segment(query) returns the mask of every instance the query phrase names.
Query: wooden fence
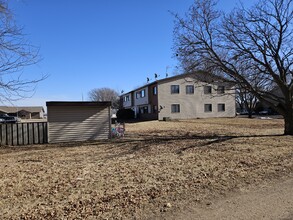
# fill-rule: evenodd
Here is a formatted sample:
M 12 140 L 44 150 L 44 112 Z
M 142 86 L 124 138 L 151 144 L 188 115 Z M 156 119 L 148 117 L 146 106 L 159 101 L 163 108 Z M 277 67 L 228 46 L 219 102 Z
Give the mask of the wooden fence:
M 35 122 L 31 123 L 27 123 L 5 124 L 0 124 L 0 145 L 22 145 L 39 144 L 48 143 L 48 137 L 47 122 Z

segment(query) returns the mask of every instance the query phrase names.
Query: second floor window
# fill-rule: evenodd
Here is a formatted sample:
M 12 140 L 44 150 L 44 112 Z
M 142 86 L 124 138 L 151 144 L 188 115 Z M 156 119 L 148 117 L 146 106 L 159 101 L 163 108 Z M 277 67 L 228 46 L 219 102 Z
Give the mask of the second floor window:
M 145 97 L 145 90 L 141 90 L 141 91 L 136 92 L 136 99 Z
M 171 85 L 171 94 L 179 94 L 179 85 Z
M 124 97 L 124 102 L 126 102 L 130 100 L 130 99 L 129 95 L 128 95 Z
M 141 96 L 142 98 L 145 97 L 145 90 L 141 90 Z
M 192 85 L 187 85 L 186 88 L 186 94 L 194 94 L 194 86 Z
M 220 94 L 224 94 L 225 92 L 225 86 L 218 86 L 217 89 L 217 93 Z
M 211 94 L 212 92 L 212 87 L 210 86 L 204 86 L 204 94 Z
M 157 86 L 154 86 L 153 89 L 153 95 L 157 95 Z

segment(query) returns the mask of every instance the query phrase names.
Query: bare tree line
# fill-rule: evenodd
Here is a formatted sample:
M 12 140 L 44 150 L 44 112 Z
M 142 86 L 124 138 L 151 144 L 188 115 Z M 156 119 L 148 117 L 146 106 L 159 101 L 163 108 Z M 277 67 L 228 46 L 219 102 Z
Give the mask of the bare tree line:
M 105 88 L 101 88 L 91 89 L 93 90 L 89 91 L 88 96 L 91 101 L 110 101 L 112 104 L 112 108 L 118 109 L 119 107 L 119 96 L 118 92 L 110 88 L 109 88 L 103 87 Z
M 283 133 L 293 135 L 293 100 L 292 96 L 293 92 L 293 31 L 292 27 L 293 11 L 293 0 L 260 0 L 252 7 L 248 9 L 242 5 L 229 13 L 224 13 L 216 9 L 216 0 L 196 0 L 189 10 L 183 18 L 175 14 L 176 26 L 174 32 L 175 39 L 174 50 L 182 66 L 186 72 L 191 72 L 197 70 L 206 71 L 206 74 L 212 74 L 222 78 L 227 82 L 235 83 L 239 88 L 249 92 L 259 100 L 278 112 L 284 117 L 285 124 Z

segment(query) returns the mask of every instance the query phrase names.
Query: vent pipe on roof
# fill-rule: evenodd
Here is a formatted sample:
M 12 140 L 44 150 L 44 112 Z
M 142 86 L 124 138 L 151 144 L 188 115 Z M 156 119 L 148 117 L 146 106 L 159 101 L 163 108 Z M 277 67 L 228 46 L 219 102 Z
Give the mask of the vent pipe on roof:
M 166 78 L 168 78 L 168 70 L 170 67 L 171 66 L 166 66 Z

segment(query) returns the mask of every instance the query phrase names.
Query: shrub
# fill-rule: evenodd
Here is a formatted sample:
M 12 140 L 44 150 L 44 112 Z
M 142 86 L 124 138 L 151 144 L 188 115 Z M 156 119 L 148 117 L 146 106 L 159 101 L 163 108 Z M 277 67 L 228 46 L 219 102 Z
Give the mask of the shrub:
M 135 115 L 133 110 L 131 109 L 119 109 L 116 115 L 118 120 L 122 119 L 126 120 L 130 119 L 134 119 L 134 117 Z

